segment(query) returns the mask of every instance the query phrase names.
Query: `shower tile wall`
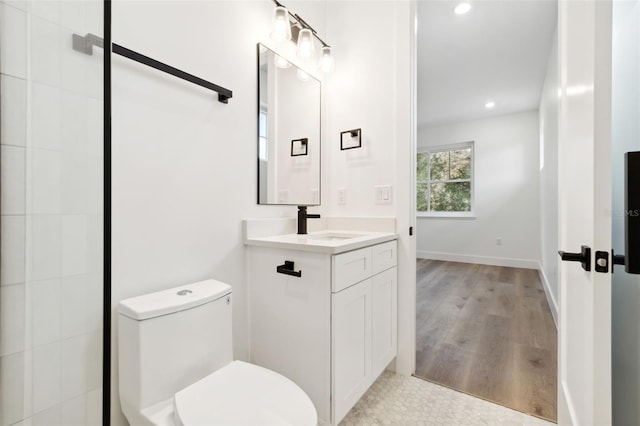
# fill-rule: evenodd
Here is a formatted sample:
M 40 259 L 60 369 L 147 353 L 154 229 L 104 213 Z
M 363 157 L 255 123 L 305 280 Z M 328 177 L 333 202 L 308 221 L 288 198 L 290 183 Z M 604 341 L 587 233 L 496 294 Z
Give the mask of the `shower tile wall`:
M 92 57 L 71 50 L 71 33 L 102 35 L 103 3 L 95 0 L 0 1 L 0 288 L 0 424 L 88 425 L 101 423 L 102 351 L 102 80 L 102 50 L 96 49 Z

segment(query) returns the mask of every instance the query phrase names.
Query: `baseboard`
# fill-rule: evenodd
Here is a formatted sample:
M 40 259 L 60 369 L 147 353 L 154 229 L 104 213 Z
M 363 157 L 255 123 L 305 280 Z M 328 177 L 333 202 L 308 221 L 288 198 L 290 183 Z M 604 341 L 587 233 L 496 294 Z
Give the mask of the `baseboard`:
M 479 264 L 497 266 L 514 267 L 539 270 L 539 260 L 534 260 L 483 256 L 471 255 L 465 255 L 449 253 L 422 251 L 416 251 L 417 258 L 457 262 Z
M 558 327 L 558 308 L 556 300 L 552 292 L 551 291 L 549 283 L 545 273 L 541 264 L 539 262 L 538 270 L 541 282 L 542 282 L 544 290 L 546 295 L 547 301 L 549 306 L 557 329 Z

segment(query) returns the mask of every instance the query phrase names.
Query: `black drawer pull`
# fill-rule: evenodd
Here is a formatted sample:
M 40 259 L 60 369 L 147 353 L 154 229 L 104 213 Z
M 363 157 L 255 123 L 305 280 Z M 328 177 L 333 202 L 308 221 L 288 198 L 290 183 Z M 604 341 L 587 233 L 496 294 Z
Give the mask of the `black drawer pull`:
M 285 261 L 283 265 L 279 265 L 276 269 L 278 273 L 280 273 L 297 277 L 301 277 L 302 273 L 302 271 L 295 271 L 294 268 L 294 262 L 292 261 L 285 260 Z

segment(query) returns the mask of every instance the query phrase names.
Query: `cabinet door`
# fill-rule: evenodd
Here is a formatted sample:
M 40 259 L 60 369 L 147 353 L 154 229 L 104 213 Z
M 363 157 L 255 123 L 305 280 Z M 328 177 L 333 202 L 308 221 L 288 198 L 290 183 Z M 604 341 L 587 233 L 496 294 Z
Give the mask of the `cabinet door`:
M 369 387 L 372 381 L 371 377 L 371 280 L 368 279 L 332 295 L 332 339 L 333 355 L 332 388 L 333 410 L 333 424 L 338 424 Z
M 330 256 L 317 253 L 259 247 L 250 247 L 248 259 L 250 267 L 248 275 L 250 348 L 251 362 L 275 371 L 291 379 L 304 390 L 314 403 L 321 422 L 330 421 L 331 411 L 330 396 L 331 340 Z M 286 260 L 294 261 L 294 270 L 303 272 L 300 278 L 276 272 L 276 267 Z M 234 289 L 235 304 L 240 299 Z
M 394 267 L 372 277 L 372 380 L 373 382 L 397 354 L 397 268 Z

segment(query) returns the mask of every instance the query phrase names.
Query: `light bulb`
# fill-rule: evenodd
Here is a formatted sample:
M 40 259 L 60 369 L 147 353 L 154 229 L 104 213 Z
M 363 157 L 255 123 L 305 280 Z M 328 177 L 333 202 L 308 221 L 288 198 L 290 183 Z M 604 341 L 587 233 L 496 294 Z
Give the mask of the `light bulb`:
M 278 6 L 274 9 L 273 22 L 273 30 L 270 36 L 275 41 L 283 41 L 291 39 L 291 30 L 289 18 L 287 9 L 282 6 Z
M 327 73 L 332 71 L 334 66 L 334 59 L 331 53 L 331 49 L 328 45 L 321 48 L 321 53 L 319 63 L 319 69 L 323 72 Z
M 300 69 L 298 69 L 297 72 L 297 78 L 301 81 L 305 82 L 309 80 L 311 76 L 304 71 Z
M 282 57 L 278 55 L 276 55 L 275 62 L 276 67 L 285 69 L 291 67 L 291 63 Z
M 495 105 L 496 105 L 494 101 L 487 101 L 485 104 L 485 108 L 487 109 L 491 109 L 495 107 Z
M 313 36 L 311 30 L 304 28 L 299 31 L 298 35 L 297 48 L 297 54 L 299 58 L 303 59 L 307 59 L 311 57 L 314 51 Z

